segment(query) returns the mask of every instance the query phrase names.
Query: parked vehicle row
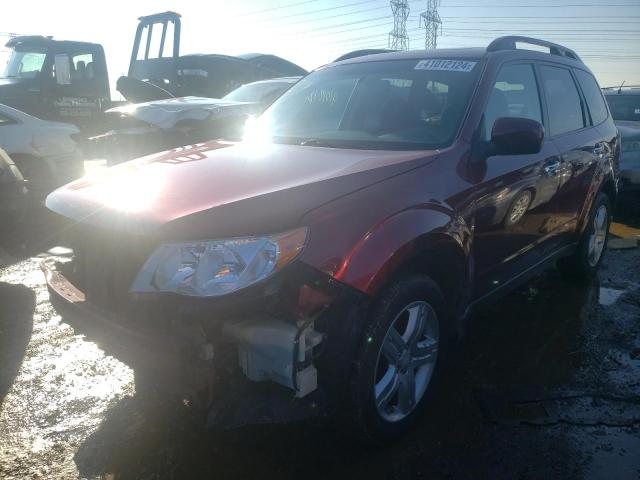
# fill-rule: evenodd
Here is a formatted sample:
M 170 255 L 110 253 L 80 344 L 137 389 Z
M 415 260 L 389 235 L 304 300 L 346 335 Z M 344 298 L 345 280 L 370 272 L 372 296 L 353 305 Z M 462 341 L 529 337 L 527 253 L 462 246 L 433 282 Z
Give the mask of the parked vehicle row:
M 605 97 L 609 105 L 612 116 L 621 135 L 620 177 L 621 185 L 621 203 L 625 206 L 640 208 L 640 87 L 628 86 L 630 87 L 616 87 L 604 89 Z
M 395 438 L 411 427 L 436 393 L 456 340 L 473 310 L 518 286 L 554 261 L 568 274 L 585 278 L 595 274 L 605 253 L 613 206 L 617 200 L 620 138 L 596 79 L 574 51 L 556 44 L 525 37 L 502 37 L 483 48 L 386 53 L 352 58 L 317 69 L 286 90 L 261 116 L 248 123 L 242 142 L 211 141 L 137 159 L 109 169 L 104 175 L 80 179 L 48 195 L 46 206 L 68 222 L 67 241 L 74 251 L 72 262 L 43 264 L 52 302 L 64 318 L 134 367 L 137 390 L 175 392 L 208 409 L 212 423 L 231 418 L 245 422 L 299 418 L 315 414 L 341 413 L 361 439 L 378 442 Z M 525 43 L 549 53 L 518 48 Z
M 39 203 L 54 189 L 82 176 L 84 172 L 82 154 L 76 139 L 79 132 L 78 128 L 71 124 L 42 120 L 10 107 L 0 104 L 0 146 L 11 159 L 12 169 L 17 168 L 26 182 L 30 199 Z
M 242 86 L 220 99 L 197 97 L 182 97 L 116 107 L 105 112 L 105 133 L 89 138 L 89 150 L 93 157 L 105 159 L 110 166 L 121 162 L 150 154 L 220 138 L 237 140 L 241 138 L 244 125 L 249 116 L 258 114 L 301 77 L 285 77 L 253 82 Z

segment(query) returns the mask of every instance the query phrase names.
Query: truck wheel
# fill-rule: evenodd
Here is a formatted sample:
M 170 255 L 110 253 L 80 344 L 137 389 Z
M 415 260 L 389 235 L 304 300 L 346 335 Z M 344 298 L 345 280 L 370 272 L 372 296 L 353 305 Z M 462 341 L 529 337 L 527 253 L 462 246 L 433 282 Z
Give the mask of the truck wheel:
M 364 332 L 363 342 L 357 358 L 351 388 L 351 413 L 356 435 L 366 442 L 378 444 L 399 436 L 412 427 L 428 403 L 440 375 L 448 349 L 449 329 L 446 320 L 443 295 L 435 283 L 427 276 L 415 275 L 397 281 L 383 293 L 374 306 L 371 318 Z
M 601 263 L 606 251 L 609 235 L 609 227 L 611 222 L 612 214 L 611 204 L 608 196 L 604 193 L 600 193 L 596 198 L 591 209 L 587 226 L 577 248 L 576 252 L 572 256 L 562 259 L 558 262 L 558 266 L 561 271 L 573 278 L 584 280 L 588 280 L 594 277 Z

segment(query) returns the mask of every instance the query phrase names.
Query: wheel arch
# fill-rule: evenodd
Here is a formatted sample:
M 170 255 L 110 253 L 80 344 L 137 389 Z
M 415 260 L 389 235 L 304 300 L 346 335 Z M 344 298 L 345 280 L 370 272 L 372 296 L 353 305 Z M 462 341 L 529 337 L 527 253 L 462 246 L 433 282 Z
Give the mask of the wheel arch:
M 470 231 L 465 222 L 451 211 L 438 206 L 426 206 L 403 211 L 386 219 L 368 232 L 352 251 L 337 274 L 336 278 L 352 285 L 373 298 L 403 275 L 414 274 L 424 274 L 432 278 L 442 290 L 451 314 L 460 317 L 470 294 Z

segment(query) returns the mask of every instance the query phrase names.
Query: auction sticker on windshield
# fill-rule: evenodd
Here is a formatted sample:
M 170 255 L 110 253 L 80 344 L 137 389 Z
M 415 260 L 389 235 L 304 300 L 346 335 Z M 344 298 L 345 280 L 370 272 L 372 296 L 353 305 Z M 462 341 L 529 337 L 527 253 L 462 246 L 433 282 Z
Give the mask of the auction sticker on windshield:
M 469 72 L 473 69 L 477 62 L 458 60 L 434 59 L 430 59 L 428 60 L 422 60 L 418 62 L 414 69 L 419 70 L 446 71 Z

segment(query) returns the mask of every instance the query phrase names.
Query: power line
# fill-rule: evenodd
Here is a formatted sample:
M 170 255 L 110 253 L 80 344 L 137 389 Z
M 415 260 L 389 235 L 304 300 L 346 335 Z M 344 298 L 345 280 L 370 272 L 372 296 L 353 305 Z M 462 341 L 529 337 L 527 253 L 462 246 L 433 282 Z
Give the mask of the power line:
M 375 10 L 379 10 L 389 8 L 385 5 L 379 7 L 363 9 L 363 10 L 352 11 L 344 13 L 322 17 L 312 19 L 308 19 L 290 23 L 290 25 L 298 25 L 307 23 L 312 22 L 320 22 L 326 20 L 340 17 L 350 15 L 356 15 L 361 13 L 370 12 Z M 281 17 L 278 19 L 282 19 L 285 17 Z
M 338 9 L 347 8 L 347 7 L 356 6 L 377 1 L 378 0 L 364 0 L 344 5 L 342 5 L 316 10 L 304 12 L 282 16 L 277 17 L 279 20 L 297 17 L 307 15 L 321 13 Z M 386 6 L 381 7 L 386 9 Z
M 280 6 L 272 7 L 260 10 L 247 12 L 239 14 L 237 16 L 247 16 L 259 14 L 277 10 L 289 8 L 298 6 L 311 3 L 318 1 L 319 0 L 306 0 L 302 1 Z
M 622 7 L 631 7 L 638 8 L 638 4 L 608 4 L 604 5 L 600 4 L 556 4 L 542 5 L 538 4 L 522 5 L 500 4 L 502 5 L 489 5 L 481 4 L 482 8 L 557 8 L 580 7 L 595 7 L 599 8 Z M 479 5 L 451 5 L 447 4 L 444 8 L 477 8 Z

